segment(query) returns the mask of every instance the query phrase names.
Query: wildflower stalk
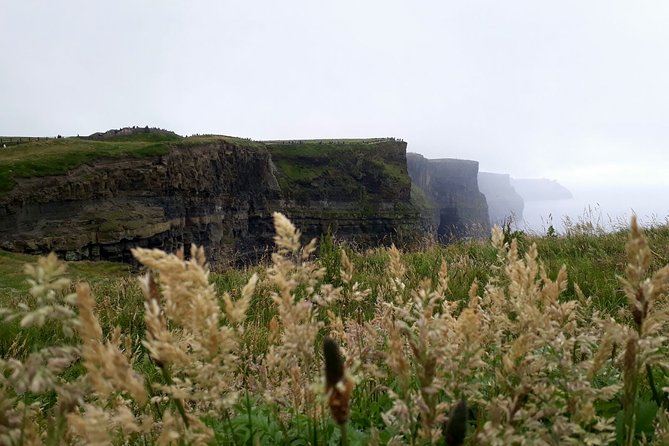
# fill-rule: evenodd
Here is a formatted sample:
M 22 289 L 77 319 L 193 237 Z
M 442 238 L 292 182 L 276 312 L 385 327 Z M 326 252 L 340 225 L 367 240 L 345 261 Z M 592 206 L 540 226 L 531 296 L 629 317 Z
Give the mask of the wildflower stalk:
M 663 341 L 663 330 L 669 320 L 669 314 L 666 305 L 656 305 L 669 287 L 669 267 L 664 267 L 649 276 L 652 254 L 646 238 L 639 227 L 635 216 L 633 216 L 628 241 L 626 245 L 627 263 L 625 270 L 625 277 L 620 278 L 627 299 L 635 330 L 631 332 L 628 338 L 624 355 L 624 368 L 623 372 L 624 386 L 624 445 L 631 445 L 635 443 L 636 421 L 636 403 L 638 396 L 639 381 L 644 370 L 654 400 L 660 408 L 663 405 L 655 384 L 651 364 L 657 364 L 666 367 L 663 353 L 659 347 Z
M 340 432 L 341 438 L 341 445 L 344 446 L 348 446 L 349 444 L 347 429 L 347 423 L 344 423 L 339 425 Z
M 659 408 L 663 407 L 663 402 L 660 397 L 656 387 L 650 364 L 646 364 L 645 369 L 648 381 L 649 387 L 650 387 L 653 399 L 656 403 Z
M 624 378 L 624 398 L 623 400 L 625 429 L 624 434 L 624 445 L 629 446 L 634 445 L 634 440 L 636 420 L 635 408 L 638 391 L 637 341 L 636 337 L 632 337 L 628 340 L 624 356 L 624 368 L 623 372 Z
M 185 409 L 181 400 L 177 398 L 172 398 L 173 401 L 187 429 L 189 426 L 189 421 Z M 174 381 L 172 379 L 171 375 L 168 370 L 166 364 L 165 366 L 160 367 L 163 377 L 167 385 L 170 386 L 174 385 Z
M 253 441 L 255 433 L 254 432 L 253 427 L 253 423 L 251 413 L 251 405 L 249 396 L 249 392 L 247 390 L 245 401 L 248 420 L 249 437 L 250 441 Z

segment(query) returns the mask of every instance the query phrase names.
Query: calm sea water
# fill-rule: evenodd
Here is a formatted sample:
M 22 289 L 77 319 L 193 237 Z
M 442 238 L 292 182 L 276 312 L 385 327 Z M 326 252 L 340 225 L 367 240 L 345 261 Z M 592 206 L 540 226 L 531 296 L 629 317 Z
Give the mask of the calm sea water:
M 564 233 L 567 223 L 567 217 L 573 223 L 589 222 L 607 231 L 619 229 L 628 225 L 631 214 L 636 214 L 642 225 L 666 223 L 669 221 L 669 188 L 660 187 L 650 188 L 570 188 L 574 196 L 572 199 L 551 201 L 533 201 L 525 203 L 524 213 L 524 221 L 517 224 L 520 229 L 541 234 L 545 234 L 550 223 L 560 233 Z

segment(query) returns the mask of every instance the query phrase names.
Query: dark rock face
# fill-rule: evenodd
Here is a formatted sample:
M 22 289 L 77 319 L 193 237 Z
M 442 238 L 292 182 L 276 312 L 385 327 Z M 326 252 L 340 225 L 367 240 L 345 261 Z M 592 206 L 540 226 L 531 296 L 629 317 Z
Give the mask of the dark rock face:
M 158 247 L 171 251 L 195 243 L 205 245 L 213 261 L 236 254 L 248 255 L 259 240 L 271 240 L 271 232 L 262 224 L 249 224 L 255 219 L 268 220 L 268 202 L 280 195 L 268 152 L 238 147 L 223 143 L 200 146 L 175 148 L 165 157 L 97 161 L 93 166 L 85 165 L 71 171 L 67 175 L 24 179 L 0 203 L 0 247 L 7 249 L 35 253 L 43 253 L 53 250 L 69 259 L 101 259 L 131 261 L 130 249 L 135 246 Z
M 420 226 L 421 216 L 419 210 L 411 201 L 411 184 L 406 165 L 406 142 L 392 140 L 380 140 L 372 143 L 346 144 L 331 142 L 303 142 L 275 144 L 269 146 L 273 161 L 277 167 L 277 176 L 284 199 L 280 207 L 308 239 L 329 231 L 336 234 L 337 238 L 348 240 L 362 246 L 394 243 L 403 244 L 425 234 Z
M 437 229 L 438 240 L 447 242 L 453 239 L 472 237 L 484 237 L 488 235 L 490 228 L 486 198 L 479 190 L 477 179 L 478 171 L 478 162 L 474 161 L 454 159 L 441 159 L 431 160 L 417 154 L 409 153 L 407 157 L 408 172 L 414 184 L 422 190 L 434 209 L 434 215 L 433 220 Z
M 55 251 L 69 260 L 88 259 L 132 261 L 130 249 L 136 246 L 161 248 L 170 252 L 193 243 L 205 246 L 210 260 L 219 264 L 255 261 L 273 247 L 272 211 L 286 212 L 307 239 L 331 230 L 339 238 L 351 240 L 362 245 L 395 241 L 418 235 L 420 214 L 410 199 L 411 184 L 406 172 L 405 143 L 391 140 L 362 146 L 347 145 L 348 155 L 340 158 L 339 164 L 326 169 L 316 168 L 323 160 L 301 146 L 295 148 L 294 156 L 261 144 L 252 147 L 221 141 L 193 144 L 176 144 L 167 155 L 149 157 L 100 160 L 72 169 L 66 175 L 17 179 L 16 187 L 0 200 L 0 248 L 31 253 Z M 302 159 L 302 163 L 293 164 L 295 157 Z
M 491 225 L 500 225 L 510 218 L 514 221 L 522 221 L 523 215 L 524 203 L 523 199 L 516 191 L 512 185 L 510 175 L 485 172 L 479 172 L 478 177 L 478 184 L 481 191 L 486 197 L 489 213 Z

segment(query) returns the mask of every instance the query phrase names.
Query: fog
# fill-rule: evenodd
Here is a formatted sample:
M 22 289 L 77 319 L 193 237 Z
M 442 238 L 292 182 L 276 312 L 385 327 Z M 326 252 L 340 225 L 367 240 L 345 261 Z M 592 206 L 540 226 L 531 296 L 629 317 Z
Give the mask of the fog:
M 618 230 L 628 228 L 631 215 L 636 215 L 640 223 L 645 226 L 669 223 L 669 202 L 661 197 L 667 193 L 662 187 L 617 186 L 604 184 L 599 186 L 583 187 L 571 187 L 570 190 L 574 196 L 572 199 L 548 201 L 526 201 L 522 219 L 517 219 L 516 228 L 545 235 L 550 225 L 559 233 L 563 234 L 579 225 L 590 225 L 593 232 Z
M 668 214 L 669 162 L 669 2 L 658 0 L 639 2 L 608 0 L 539 2 L 535 0 L 409 1 L 388 0 L 320 2 L 304 1 L 117 1 L 113 2 L 2 0 L 0 19 L 0 53 L 4 56 L 0 73 L 0 135 L 48 136 L 85 134 L 129 125 L 156 126 L 183 134 L 220 133 L 257 139 L 396 136 L 409 142 L 409 149 L 431 158 L 451 157 L 478 160 L 483 171 L 508 173 L 517 178 L 541 177 L 559 180 L 576 195 L 569 213 L 582 213 L 581 206 L 600 204 L 604 216 L 616 219 L 634 211 L 663 218 Z M 536 213 L 545 215 L 568 203 L 537 204 Z

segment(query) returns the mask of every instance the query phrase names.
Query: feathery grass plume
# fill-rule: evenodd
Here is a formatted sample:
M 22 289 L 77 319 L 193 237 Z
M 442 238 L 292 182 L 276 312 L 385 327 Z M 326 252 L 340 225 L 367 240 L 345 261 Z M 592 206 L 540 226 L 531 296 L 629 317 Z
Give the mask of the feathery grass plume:
M 341 249 L 341 263 L 340 276 L 343 283 L 348 284 L 352 281 L 353 277 L 353 265 L 348 256 L 345 249 Z
M 263 357 L 259 369 L 259 386 L 265 400 L 275 408 L 279 420 L 283 421 L 296 411 L 317 419 L 322 416 L 322 411 L 317 403 L 320 393 L 316 384 L 320 376 L 315 347 L 316 336 L 324 324 L 319 319 L 319 308 L 326 308 L 333 301 L 332 288 L 321 287 L 320 282 L 325 274 L 325 269 L 311 259 L 316 248 L 315 239 L 301 248 L 299 241 L 300 233 L 285 216 L 279 213 L 274 213 L 277 249 L 272 255 L 272 265 L 267 271 L 271 300 L 274 304 L 277 314 L 270 324 L 271 328 L 270 345 Z
M 395 388 L 389 389 L 388 393 L 393 401 L 393 407 L 382 415 L 384 422 L 401 432 L 401 437 L 396 437 L 396 441 L 410 441 L 415 434 L 421 441 L 432 443 L 438 441 L 442 436 L 441 430 L 449 404 L 439 400 L 440 394 L 464 396 L 464 392 L 476 394 L 476 386 L 464 389 L 474 375 L 478 374 L 483 364 L 481 360 L 482 351 L 479 338 L 478 296 L 471 297 L 470 307 L 456 318 L 452 312 L 456 309 L 445 298 L 448 291 L 448 268 L 443 261 L 438 273 L 436 286 L 428 279 L 422 280 L 417 289 L 410 291 L 410 300 L 389 298 L 384 304 L 389 310 L 383 324 L 388 335 L 386 361 L 397 384 Z M 394 270 L 403 274 L 403 266 L 396 257 Z M 412 387 L 413 380 L 417 381 L 418 389 Z M 399 283 L 391 277 L 391 283 Z
M 658 407 L 666 406 L 669 401 L 666 395 L 661 396 L 655 385 L 652 368 L 654 366 L 662 368 L 665 373 L 669 372 L 669 363 L 666 352 L 669 347 L 668 338 L 665 333 L 669 325 L 669 306 L 667 300 L 667 290 L 669 290 L 669 265 L 651 274 L 650 269 L 652 254 L 647 239 L 639 227 L 636 216 L 632 216 L 628 241 L 626 245 L 627 264 L 625 268 L 625 276 L 619 278 L 628 301 L 630 314 L 634 324 L 635 332 L 628 333 L 623 359 L 624 394 L 623 399 L 624 421 L 624 445 L 633 445 L 636 440 L 636 412 L 639 385 L 644 371 L 654 399 Z
M 402 305 L 405 300 L 405 294 L 406 286 L 404 282 L 406 271 L 406 267 L 401 258 L 401 253 L 393 243 L 390 248 L 387 249 L 389 260 L 388 277 L 390 289 L 389 288 L 390 293 L 394 295 L 394 299 L 398 305 Z
M 225 310 L 227 318 L 230 322 L 236 325 L 240 325 L 245 321 L 247 312 L 258 281 L 258 274 L 254 273 L 242 289 L 241 298 L 234 303 L 229 293 L 225 292 L 223 298 L 225 305 Z
M 69 289 L 71 282 L 65 275 L 67 268 L 66 264 L 58 260 L 54 252 L 45 257 L 39 257 L 36 265 L 26 264 L 24 270 L 28 278 L 27 280 L 30 286 L 29 292 L 34 299 L 34 303 L 32 308 L 25 302 L 19 303 L 17 309 L 0 308 L 0 316 L 6 321 L 20 319 L 20 326 L 24 328 L 33 326 L 42 327 L 47 321 L 54 320 L 60 322 L 63 333 L 67 336 L 73 336 L 73 328 L 76 323 L 76 315 L 74 308 L 77 299 L 74 294 L 65 292 Z
M 276 233 L 274 239 L 275 244 L 279 254 L 284 255 L 291 253 L 296 253 L 300 248 L 300 239 L 301 233 L 284 214 L 274 211 L 273 216 L 274 225 Z
M 371 294 L 372 290 L 368 288 L 362 289 L 362 285 L 358 282 L 352 283 L 354 270 L 353 265 L 348 256 L 345 249 L 341 249 L 341 261 L 340 277 L 344 285 L 343 288 L 343 297 L 346 301 L 350 300 L 357 302 L 362 302 Z M 346 307 L 346 302 L 342 303 Z
M 31 352 L 21 359 L 6 356 L 0 359 L 0 392 L 4 414 L 0 423 L 0 439 L 12 440 L 6 444 L 42 444 L 42 435 L 40 422 L 42 417 L 57 417 L 60 423 L 65 413 L 73 406 L 64 407 L 60 405 L 56 410 L 42 410 L 40 398 L 54 394 L 79 402 L 84 392 L 63 382 L 61 375 L 80 357 L 80 350 L 77 346 L 53 344 Z M 47 257 L 40 257 L 35 265 L 26 265 L 24 270 L 29 277 L 30 293 L 34 300 L 21 301 L 15 309 L 5 309 L 1 311 L 4 321 L 20 320 L 20 327 L 24 330 L 43 327 L 47 322 L 55 322 L 68 339 L 74 334 L 73 329 L 78 323 L 74 309 L 75 296 L 67 293 L 71 283 L 65 275 L 66 267 L 53 253 Z M 20 420 L 20 426 L 15 425 L 15 420 Z
M 19 444 L 22 434 L 22 428 L 24 421 L 22 413 L 15 409 L 16 402 L 15 402 L 14 398 L 10 397 L 6 388 L 0 387 L 0 444 L 10 445 Z
M 209 272 L 203 248 L 191 246 L 191 260 L 185 260 L 182 252 L 175 255 L 167 254 L 159 250 L 133 249 L 133 256 L 159 276 L 158 286 L 163 299 L 157 299 L 155 290 L 156 284 L 151 275 L 146 277 L 140 282 L 146 298 L 145 307 L 146 338 L 143 343 L 162 371 L 164 383 L 154 383 L 154 388 L 172 401 L 180 415 L 180 421 L 162 419 L 163 423 L 170 432 L 186 442 L 189 438 L 206 443 L 214 433 L 189 412 L 213 414 L 230 407 L 237 399 L 240 383 L 236 378 L 237 364 L 238 334 L 233 327 L 221 324 L 225 315 L 221 310 L 214 288 L 209 282 Z M 232 301 L 227 301 L 228 311 L 238 321 L 242 321 L 247 303 L 242 301 L 238 310 Z
M 498 276 L 491 279 L 486 287 L 480 310 L 483 322 L 481 339 L 486 347 L 487 362 L 493 365 L 495 384 L 492 395 L 482 402 L 489 417 L 476 439 L 485 444 L 513 444 L 523 442 L 546 442 L 547 438 L 559 438 L 561 442 L 580 444 L 605 444 L 614 437 L 613 421 L 597 415 L 594 409 L 597 402 L 611 400 L 620 388 L 618 384 L 602 387 L 597 384 L 597 372 L 602 365 L 593 368 L 593 356 L 604 334 L 604 323 L 596 317 L 593 323 L 579 307 L 580 301 L 561 301 L 560 296 L 567 287 L 566 269 L 562 267 L 554 281 L 549 278 L 538 258 L 537 247 L 533 243 L 522 257 L 516 239 L 506 244 L 497 230 L 493 230 L 493 243 L 501 261 Z
M 95 302 L 88 284 L 82 283 L 77 286 L 77 304 L 79 308 L 79 324 L 77 329 L 82 341 L 81 353 L 84 366 L 87 372 L 86 378 L 100 398 L 106 399 L 116 390 L 124 391 L 138 403 L 143 404 L 147 398 L 143 378 L 134 371 L 126 356 L 122 352 L 117 343 L 103 342 L 102 330 L 93 310 Z M 120 329 L 116 328 L 114 338 L 118 341 L 120 337 Z
M 120 349 L 121 338 L 120 327 L 115 329 L 109 341 L 103 341 L 103 333 L 94 311 L 95 302 L 88 285 L 84 283 L 77 286 L 77 305 L 79 309 L 79 320 L 77 331 L 82 341 L 81 350 L 82 361 L 87 373 L 83 377 L 84 389 L 93 390 L 89 394 L 80 396 L 77 404 L 70 403 L 71 409 L 66 412 L 67 430 L 71 438 L 80 440 L 87 444 L 109 444 L 114 436 L 120 433 L 124 436 L 151 429 L 152 421 L 135 415 L 134 409 L 135 405 L 143 406 L 147 399 L 143 378 L 133 370 L 128 358 Z M 132 400 L 122 397 L 121 392 L 132 398 Z M 67 398 L 66 394 L 59 392 L 61 398 Z

